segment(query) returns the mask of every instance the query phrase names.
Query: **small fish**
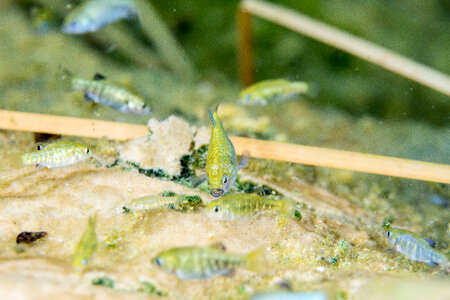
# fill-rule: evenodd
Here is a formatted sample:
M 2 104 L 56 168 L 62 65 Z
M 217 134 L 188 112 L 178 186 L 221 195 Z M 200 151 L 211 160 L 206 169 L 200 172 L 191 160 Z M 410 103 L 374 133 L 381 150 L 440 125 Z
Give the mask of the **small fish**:
M 291 199 L 286 198 L 286 199 L 275 200 L 261 197 L 254 194 L 233 194 L 229 195 L 226 195 L 209 203 L 206 208 L 208 215 L 221 220 L 246 220 L 251 219 L 263 213 L 278 213 L 284 216 L 290 217 L 294 217 L 294 213 L 296 206 L 296 202 Z
M 246 255 L 226 253 L 223 245 L 219 244 L 217 246 L 205 247 L 188 247 L 174 248 L 160 253 L 151 261 L 169 273 L 175 273 L 180 279 L 203 279 L 218 275 L 228 276 L 231 275 L 236 267 L 243 267 L 254 271 L 258 271 L 264 266 L 265 258 L 265 252 L 261 249 L 256 250 Z
M 435 266 L 438 264 L 448 264 L 448 259 L 443 255 L 438 252 L 430 246 L 430 242 L 422 238 L 409 230 L 389 227 L 386 234 L 389 242 L 394 246 L 396 250 L 404 255 L 409 259 L 414 261 L 423 262 L 431 266 Z
M 72 262 L 72 266 L 77 269 L 81 269 L 86 266 L 89 260 L 94 253 L 97 247 L 97 238 L 95 229 L 96 227 L 96 215 L 89 218 L 85 231 L 84 231 L 80 240 L 76 247 L 73 257 Z
M 121 86 L 112 83 L 106 80 L 104 76 L 100 74 L 96 73 L 93 80 L 83 79 L 76 77 L 67 70 L 63 70 L 63 74 L 62 78 L 65 84 L 75 91 L 83 91 L 86 101 L 91 101 L 102 104 L 119 111 L 126 113 L 140 114 L 142 115 L 149 114 L 151 110 L 142 97 Z
M 96 31 L 105 26 L 121 19 L 129 19 L 137 15 L 137 10 L 132 0 L 93 0 L 89 1 L 86 1 L 68 14 L 61 29 L 64 33 L 71 34 L 82 34 Z
M 169 197 L 158 195 L 149 195 L 151 196 L 146 196 L 134 199 L 125 205 L 123 208 L 125 212 L 134 211 L 138 211 L 158 209 L 160 208 L 167 207 L 168 205 L 176 203 L 180 199 L 176 196 Z
M 286 292 L 281 291 L 277 292 L 270 292 L 259 294 L 253 296 L 248 300 L 327 300 L 327 297 L 325 293 L 321 292 Z
M 34 165 L 50 168 L 62 167 L 74 164 L 81 161 L 85 160 L 90 157 L 91 153 L 90 149 L 83 145 L 77 142 L 65 141 L 60 141 L 55 143 L 45 146 L 38 145 L 38 151 L 33 152 L 22 155 L 22 160 L 24 165 L 36 164 Z
M 240 160 L 239 165 L 237 165 L 237 159 L 234 147 L 227 135 L 218 116 L 217 109 L 212 113 L 208 110 L 210 118 L 212 122 L 212 130 L 206 163 L 206 177 L 202 178 L 195 186 L 199 184 L 207 178 L 209 185 L 211 195 L 215 197 L 220 197 L 229 190 L 237 178 L 238 170 L 246 166 L 249 161 L 249 155 L 248 151 L 244 151 Z
M 283 101 L 297 99 L 301 95 L 307 94 L 312 95 L 312 89 L 309 83 L 299 81 L 293 82 L 283 79 L 277 79 L 275 80 L 267 80 L 259 82 L 247 88 L 240 93 L 239 102 L 245 105 L 259 105 L 261 106 L 278 103 Z
M 17 244 L 24 243 L 29 244 L 38 240 L 46 236 L 47 236 L 47 232 L 42 231 L 38 232 L 28 232 L 24 231 L 26 232 L 22 232 L 17 236 L 16 241 Z

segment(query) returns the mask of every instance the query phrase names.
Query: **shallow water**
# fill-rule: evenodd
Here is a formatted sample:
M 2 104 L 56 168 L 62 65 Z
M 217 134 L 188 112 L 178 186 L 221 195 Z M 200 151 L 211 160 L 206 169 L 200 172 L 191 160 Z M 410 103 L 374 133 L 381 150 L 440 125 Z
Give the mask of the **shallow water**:
M 332 107 L 324 109 L 305 101 L 289 102 L 272 107 L 245 108 L 234 103 L 239 91 L 238 83 L 219 73 L 204 78 L 199 74 L 189 80 L 182 80 L 160 64 L 151 65 L 141 57 L 119 59 L 126 54 L 117 50 L 123 41 L 113 33 L 128 32 L 134 26 L 124 22 L 105 28 L 101 48 L 99 36 L 77 37 L 64 35 L 53 24 L 46 30 L 37 30 L 23 6 L 6 0 L 0 7 L 0 109 L 32 112 L 144 124 L 152 117 L 154 126 L 160 126 L 158 143 L 149 148 L 145 141 L 136 141 L 125 144 L 107 140 L 76 139 L 92 147 L 96 154 L 92 160 L 61 169 L 43 169 L 21 165 L 20 156 L 35 149 L 37 135 L 30 133 L 0 131 L 0 279 L 0 291 L 12 293 L 11 285 L 18 284 L 15 295 L 30 298 L 34 295 L 51 298 L 63 293 L 74 298 L 105 297 L 159 297 L 143 291 L 141 281 L 146 280 L 168 294 L 168 298 L 215 299 L 247 298 L 256 293 L 283 289 L 287 284 L 295 291 L 323 291 L 332 299 L 372 297 L 379 300 L 394 292 L 387 289 L 379 295 L 371 291 L 392 281 L 402 287 L 417 286 L 417 295 L 432 294 L 438 297 L 450 294 L 447 276 L 440 269 L 409 261 L 401 255 L 389 253 L 382 224 L 389 217 L 395 226 L 407 228 L 425 237 L 434 239 L 440 252 L 448 253 L 450 212 L 447 203 L 450 196 L 448 185 L 270 161 L 252 159 L 248 167 L 241 171 L 240 183 L 248 181 L 254 188 L 245 191 L 265 194 L 276 190 L 275 197 L 291 197 L 300 203 L 303 220 L 284 220 L 273 215 L 264 215 L 249 221 L 229 222 L 210 220 L 201 209 L 190 213 L 182 213 L 168 209 L 143 214 L 123 214 L 122 205 L 137 197 L 171 191 L 179 194 L 200 195 L 205 203 L 212 200 L 205 186 L 195 189 L 183 180 L 163 178 L 142 171 L 124 161 L 112 167 L 122 149 L 142 145 L 141 154 L 152 162 L 147 168 L 162 169 L 171 176 L 183 169 L 179 162 L 183 155 L 192 155 L 191 142 L 210 124 L 205 110 L 217 99 L 222 103 L 218 113 L 228 134 L 429 161 L 448 164 L 450 130 L 411 120 L 386 121 L 369 116 L 351 116 Z M 173 247 L 192 245 L 206 246 L 221 241 L 230 252 L 247 253 L 259 247 L 268 248 L 267 269 L 260 273 L 238 268 L 232 277 L 217 277 L 205 280 L 182 281 L 151 264 L 151 259 L 160 251 Z M 154 111 L 150 116 L 124 114 L 107 107 L 86 102 L 81 93 L 67 91 L 58 79 L 60 65 L 81 77 L 88 78 L 99 72 L 113 80 L 131 86 L 144 96 Z M 95 257 L 84 272 L 76 273 L 71 266 L 71 257 L 89 216 L 98 213 L 97 233 L 99 244 Z M 47 231 L 50 235 L 35 244 L 18 248 L 14 239 L 22 231 Z M 114 289 L 91 285 L 92 280 L 104 276 L 112 278 L 115 283 Z M 151 49 L 138 35 L 136 49 Z M 157 123 L 171 115 L 180 116 L 177 122 Z M 408 296 L 407 288 L 396 298 Z M 154 157 L 171 157 L 167 161 Z M 204 170 L 195 167 L 197 175 Z M 197 141 L 196 149 L 203 145 Z

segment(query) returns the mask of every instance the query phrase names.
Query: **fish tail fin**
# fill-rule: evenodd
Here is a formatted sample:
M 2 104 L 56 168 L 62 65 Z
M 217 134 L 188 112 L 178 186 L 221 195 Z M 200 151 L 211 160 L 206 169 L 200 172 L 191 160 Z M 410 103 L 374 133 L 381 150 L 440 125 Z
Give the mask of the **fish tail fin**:
M 268 265 L 267 258 L 267 252 L 265 248 L 259 248 L 255 250 L 246 255 L 248 265 L 247 265 L 249 270 L 256 272 L 260 272 L 267 268 L 267 263 Z
M 318 96 L 319 92 L 319 84 L 316 82 L 308 82 L 307 85 L 308 85 L 306 93 L 307 97 L 308 96 L 311 98 L 316 98 Z
M 295 213 L 297 210 L 297 202 L 292 199 L 288 198 L 283 199 L 278 201 L 282 201 L 282 204 L 280 208 L 280 214 L 286 217 L 287 217 L 291 218 L 295 216 L 298 218 L 296 213 Z

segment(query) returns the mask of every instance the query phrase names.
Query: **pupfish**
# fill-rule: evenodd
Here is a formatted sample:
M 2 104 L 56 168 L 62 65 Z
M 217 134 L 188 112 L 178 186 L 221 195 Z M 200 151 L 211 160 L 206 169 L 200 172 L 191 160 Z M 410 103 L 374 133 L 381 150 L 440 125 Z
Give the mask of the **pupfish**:
M 277 79 L 275 80 L 267 80 L 259 82 L 245 89 L 240 93 L 239 100 L 240 103 L 246 105 L 259 105 L 261 106 L 278 103 L 283 101 L 297 99 L 301 95 L 313 95 L 311 84 L 300 81 L 293 82 L 283 79 Z
M 64 167 L 85 160 L 90 157 L 91 153 L 90 149 L 84 145 L 77 142 L 67 141 L 60 141 L 55 143 L 45 146 L 38 145 L 38 150 L 34 152 L 22 155 L 22 160 L 24 165 L 28 165 L 32 164 L 49 168 Z
M 129 19 L 137 15 L 137 10 L 133 0 L 93 0 L 89 1 L 86 1 L 69 13 L 66 17 L 63 25 L 61 29 L 64 32 L 70 34 L 82 34 L 96 31 L 109 24 L 122 19 Z
M 263 213 L 274 213 L 289 217 L 294 217 L 294 214 L 296 206 L 296 202 L 293 200 L 288 198 L 277 200 L 264 198 L 254 194 L 230 194 L 222 197 L 209 203 L 206 208 L 206 210 L 209 216 L 222 220 L 246 220 L 254 218 Z
M 195 186 L 196 186 L 206 179 L 208 180 L 211 195 L 215 197 L 220 197 L 230 189 L 236 180 L 238 174 L 238 170 L 246 166 L 249 161 L 249 155 L 248 151 L 244 151 L 240 160 L 239 165 L 237 165 L 237 159 L 234 147 L 227 135 L 218 116 L 217 109 L 212 113 L 208 110 L 210 118 L 212 122 L 212 129 L 210 142 L 207 155 L 206 166 L 206 176 L 199 181 Z
M 296 292 L 282 291 L 278 291 L 276 292 L 270 292 L 259 294 L 253 296 L 248 300 L 327 300 L 327 297 L 325 293 L 321 292 Z
M 63 70 L 63 80 L 73 91 L 82 91 L 86 100 L 102 104 L 114 109 L 125 113 L 142 114 L 149 114 L 151 111 L 150 107 L 146 104 L 144 99 L 139 95 L 122 86 L 113 83 L 106 80 L 105 76 L 97 73 L 92 80 L 84 79 L 76 77 L 67 70 Z
M 141 211 L 157 209 L 165 207 L 178 201 L 178 197 L 174 196 L 170 197 L 167 197 L 159 195 L 148 195 L 150 196 L 145 196 L 134 199 L 125 205 L 123 208 L 125 212 L 134 211 Z
M 422 238 L 415 233 L 405 229 L 402 229 L 389 227 L 386 233 L 388 241 L 394 246 L 397 251 L 404 255 L 409 259 L 414 261 L 423 262 L 431 266 L 435 266 L 438 264 L 448 264 L 448 259 L 442 254 L 433 249 L 431 245 L 433 242 Z
M 73 257 L 72 262 L 73 267 L 77 269 L 81 269 L 87 265 L 89 260 L 94 253 L 97 247 L 97 238 L 95 228 L 96 230 L 96 215 L 89 218 L 85 231 L 84 231 L 80 240 L 76 247 Z
M 255 271 L 261 270 L 265 263 L 265 253 L 263 249 L 258 249 L 246 255 L 226 253 L 223 245 L 219 244 L 209 247 L 188 247 L 174 248 L 160 253 L 151 261 L 165 271 L 176 274 L 180 279 L 204 279 L 219 275 L 228 276 L 232 274 L 234 269 L 238 267 L 243 267 Z

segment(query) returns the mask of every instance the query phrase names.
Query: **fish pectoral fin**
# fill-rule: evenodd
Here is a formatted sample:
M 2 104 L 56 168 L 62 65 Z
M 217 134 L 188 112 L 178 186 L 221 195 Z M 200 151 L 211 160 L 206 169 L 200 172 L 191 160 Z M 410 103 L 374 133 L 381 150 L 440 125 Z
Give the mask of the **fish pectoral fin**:
M 226 251 L 226 249 L 225 245 L 221 242 L 217 242 L 215 243 L 210 245 L 210 247 L 216 249 L 224 251 Z
M 436 242 L 433 240 L 426 238 L 424 238 L 424 241 L 427 242 L 430 247 L 435 248 L 436 246 Z
M 250 152 L 248 150 L 244 150 L 242 154 L 237 168 L 238 170 L 244 168 L 249 163 L 250 159 Z
M 93 75 L 93 80 L 105 80 L 106 78 L 105 76 L 99 73 L 95 73 L 94 77 Z
M 397 252 L 395 248 L 387 248 L 383 250 L 384 252 L 389 254 L 393 254 Z
M 205 174 L 199 176 L 194 180 L 194 184 L 193 187 L 195 188 L 197 187 L 203 182 L 207 179 L 207 175 Z
M 228 277 L 232 277 L 235 273 L 235 269 L 231 268 L 233 269 L 229 269 L 225 270 L 224 271 L 222 274 L 223 276 Z

